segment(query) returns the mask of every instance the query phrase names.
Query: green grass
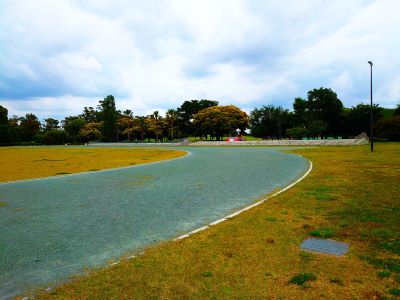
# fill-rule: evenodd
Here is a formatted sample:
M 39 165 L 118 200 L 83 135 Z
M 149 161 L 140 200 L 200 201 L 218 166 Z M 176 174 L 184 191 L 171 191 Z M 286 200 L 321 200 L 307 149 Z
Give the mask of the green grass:
M 391 288 L 389 291 L 389 293 L 396 296 L 400 296 L 400 288 Z
M 309 272 L 305 272 L 307 273 L 301 273 L 294 276 L 289 280 L 289 283 L 294 284 L 301 286 L 304 286 L 306 282 L 310 281 L 314 281 L 318 278 L 315 275 Z
M 382 272 L 378 272 L 378 276 L 382 278 L 389 277 L 390 277 L 392 273 L 389 271 L 380 271 Z
M 314 167 L 309 176 L 293 188 L 238 216 L 178 242 L 165 242 L 146 249 L 144 254 L 132 259 L 122 259 L 121 263 L 113 267 L 88 271 L 87 275 L 79 276 L 55 289 L 54 294 L 40 293 L 36 298 L 85 299 L 118 299 L 122 298 L 139 299 L 337 299 L 382 299 L 396 296 L 399 291 L 400 261 L 398 246 L 400 233 L 400 144 L 393 143 L 377 144 L 374 153 L 369 152 L 369 146 L 347 147 L 325 147 L 307 148 L 291 151 L 304 156 L 313 162 Z M 333 239 L 350 243 L 350 252 L 341 258 L 329 255 L 309 254 L 301 250 L 298 245 L 314 231 L 320 237 L 326 237 L 330 233 Z M 391 277 L 379 277 L 378 272 L 391 272 Z
M 315 237 L 322 238 L 329 238 L 333 237 L 335 233 L 333 229 L 327 228 L 319 228 L 321 229 L 317 229 L 310 231 L 310 235 L 311 235 Z

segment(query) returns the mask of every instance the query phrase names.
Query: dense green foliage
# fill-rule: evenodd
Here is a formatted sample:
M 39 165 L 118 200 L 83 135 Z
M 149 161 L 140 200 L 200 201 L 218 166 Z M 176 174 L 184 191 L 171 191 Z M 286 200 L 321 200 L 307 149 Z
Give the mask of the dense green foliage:
M 122 112 L 116 109 L 115 97 L 110 95 L 99 101 L 99 105 L 95 108 L 91 107 L 84 107 L 81 115 L 73 116 L 68 116 L 61 121 L 51 118 L 45 118 L 42 125 L 34 114 L 30 113 L 22 117 L 13 116 L 9 119 L 7 108 L 0 106 L 0 145 L 9 145 L 33 143 L 40 144 L 62 144 L 69 143 L 78 144 L 96 140 L 110 142 L 133 141 L 142 142 L 146 140 L 159 142 L 170 141 L 187 137 L 195 137 L 215 139 L 219 140 L 226 135 L 244 134 L 248 128 L 253 137 L 265 139 L 273 139 L 290 138 L 294 139 L 311 138 L 344 137 L 353 137 L 363 132 L 369 133 L 370 119 L 370 105 L 360 103 L 352 108 L 345 108 L 335 92 L 327 88 L 309 90 L 306 99 L 298 97 L 293 100 L 293 111 L 272 105 L 257 107 L 251 112 L 249 117 L 237 107 L 231 106 L 218 106 L 219 102 L 205 99 L 184 101 L 180 107 L 167 110 L 165 116 L 161 116 L 158 110 L 147 116 L 134 116 L 133 111 L 128 109 Z M 387 140 L 400 141 L 400 104 L 394 109 L 383 108 L 376 104 L 373 106 L 374 128 L 377 138 Z
M 349 108 L 345 108 L 335 92 L 330 89 L 324 88 L 310 90 L 307 95 L 307 99 L 299 98 L 294 98 L 293 108 L 293 112 L 272 105 L 254 109 L 250 115 L 250 129 L 253 136 L 265 138 L 279 138 L 284 137 L 298 139 L 309 137 L 317 138 L 336 137 L 352 137 L 364 132 L 369 133 L 370 123 L 370 105 L 360 103 L 354 107 Z M 395 116 L 397 112 L 400 116 L 400 104 L 395 110 L 382 108 L 376 104 L 373 106 L 374 124 L 378 138 L 393 140 L 399 140 L 398 136 L 397 122 Z
M 255 109 L 251 112 L 250 123 L 250 127 L 253 135 L 259 137 L 269 137 L 276 138 L 280 139 L 284 134 L 288 130 L 293 127 L 294 122 L 293 118 L 293 114 L 286 109 L 282 109 L 282 107 L 275 107 L 271 105 L 267 106 L 263 106 L 259 109 Z

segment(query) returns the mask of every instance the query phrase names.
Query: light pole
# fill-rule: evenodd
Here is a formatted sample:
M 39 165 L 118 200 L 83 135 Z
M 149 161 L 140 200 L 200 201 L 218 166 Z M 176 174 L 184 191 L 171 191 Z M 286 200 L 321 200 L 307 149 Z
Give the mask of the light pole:
M 370 66 L 370 147 L 372 153 L 373 151 L 373 104 L 372 85 L 372 68 L 373 64 L 371 61 L 367 61 Z

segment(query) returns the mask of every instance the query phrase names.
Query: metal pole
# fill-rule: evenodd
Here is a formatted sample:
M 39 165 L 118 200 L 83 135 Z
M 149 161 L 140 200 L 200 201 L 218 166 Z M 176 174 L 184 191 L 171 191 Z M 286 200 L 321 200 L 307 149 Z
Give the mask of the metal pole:
M 372 153 L 373 151 L 373 138 L 374 140 L 373 133 L 373 103 L 372 84 L 372 69 L 373 63 L 370 61 L 368 61 L 368 62 L 370 66 L 370 149 Z

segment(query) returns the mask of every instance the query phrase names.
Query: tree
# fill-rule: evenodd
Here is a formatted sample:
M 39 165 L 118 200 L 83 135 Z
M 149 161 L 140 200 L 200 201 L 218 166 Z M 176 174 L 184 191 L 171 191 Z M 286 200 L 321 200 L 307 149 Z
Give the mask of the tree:
M 307 109 L 311 114 L 313 121 L 318 120 L 325 124 L 325 129 L 320 133 L 327 135 L 338 135 L 340 127 L 340 118 L 343 107 L 342 102 L 338 99 L 337 94 L 330 89 L 321 87 L 321 88 L 312 90 L 308 92 L 307 103 Z
M 376 135 L 380 138 L 387 139 L 393 141 L 400 141 L 400 115 L 397 115 L 390 118 L 383 118 L 378 121 L 376 125 Z
M 84 141 L 99 140 L 101 137 L 101 128 L 103 125 L 102 123 L 98 122 L 90 122 L 92 123 L 87 123 L 87 124 L 83 126 L 79 133 L 80 138 Z
M 122 114 L 124 116 L 129 117 L 133 117 L 133 111 L 129 109 L 127 109 L 123 111 Z
M 294 116 L 293 121 L 294 121 L 294 125 L 300 127 L 306 127 L 310 117 L 310 114 L 308 110 L 307 104 L 307 100 L 298 97 L 294 99 L 293 108 L 294 112 Z
M 178 117 L 178 121 L 180 130 L 187 136 L 195 133 L 195 129 L 192 123 L 193 117 L 196 114 L 200 111 L 205 109 L 209 107 L 216 106 L 218 105 L 218 101 L 215 101 L 203 99 L 201 100 L 194 100 L 186 101 L 177 109 Z
M 134 119 L 133 130 L 136 132 L 140 133 L 141 139 L 142 142 L 144 139 L 144 135 L 147 131 L 147 126 L 148 122 L 146 121 L 146 117 L 140 116 L 138 116 Z
M 219 141 L 224 134 L 231 134 L 238 130 L 243 133 L 248 124 L 248 118 L 247 114 L 235 106 L 231 105 L 227 106 L 213 106 L 205 109 L 194 115 L 193 120 L 194 125 L 199 129 L 201 134 L 209 134 L 214 137 Z
M 99 114 L 102 124 L 101 132 L 104 140 L 110 142 L 115 141 L 117 132 L 117 124 L 118 113 L 116 109 L 114 96 L 110 95 L 99 101 Z
M 171 136 L 171 140 L 175 139 L 174 138 L 174 133 L 176 132 L 177 126 L 176 128 L 178 116 L 177 110 L 173 109 L 170 109 L 166 111 L 165 123 L 167 127 L 168 134 Z
M 396 116 L 400 116 L 400 102 L 395 109 L 393 114 Z
M 1 106 L 0 107 L 0 145 L 12 145 L 18 141 L 19 141 L 19 137 L 16 130 L 16 127 L 12 126 L 9 121 L 8 118 L 8 111 L 5 107 Z
M 308 130 L 303 127 L 293 127 L 295 128 L 287 129 L 286 132 L 286 136 L 290 137 L 291 138 L 297 139 L 301 139 L 305 137 L 309 134 Z
M 21 140 L 26 141 L 32 141 L 34 135 L 40 130 L 41 126 L 41 125 L 38 119 L 34 114 L 30 113 L 20 119 L 19 131 L 20 133 Z
M 46 131 L 53 130 L 55 130 L 59 128 L 59 121 L 55 119 L 51 118 L 46 118 L 48 119 L 44 119 L 43 129 Z
M 360 103 L 355 106 L 351 107 L 348 112 L 345 129 L 344 127 L 342 131 L 346 135 L 354 136 L 364 132 L 369 132 L 370 124 L 370 105 L 361 103 Z M 377 121 L 383 117 L 383 110 L 378 104 L 374 104 L 373 107 L 374 123 L 376 124 Z
M 292 115 L 288 110 L 281 107 L 275 107 L 271 105 L 267 106 L 263 106 L 259 109 L 254 109 L 250 114 L 250 126 L 251 134 L 257 137 L 263 137 L 261 138 L 272 137 L 281 138 L 282 135 L 285 135 L 286 130 L 292 126 Z
M 161 116 L 160 116 L 158 111 L 155 111 L 154 113 L 147 118 L 146 117 L 147 127 L 148 131 L 151 132 L 155 135 L 155 138 L 158 142 L 159 140 L 159 136 L 162 135 L 163 129 L 163 121 Z
M 86 122 L 82 117 L 78 116 L 74 116 L 70 117 L 66 117 L 62 123 L 63 123 L 63 127 L 64 129 L 68 134 L 71 138 L 73 143 L 77 143 L 80 142 L 80 137 L 79 133 L 82 128 L 86 125 Z
M 53 129 L 45 131 L 39 132 L 33 137 L 34 141 L 40 144 L 51 145 L 60 145 L 68 143 L 70 141 L 70 137 L 66 131 L 64 130 L 54 129 Z
M 95 122 L 99 122 L 100 120 L 100 116 L 98 111 L 97 111 L 92 107 L 84 107 L 83 113 L 79 116 L 82 118 L 87 122 L 85 123 Z
M 4 125 L 8 124 L 8 112 L 7 108 L 4 107 L 0 105 L 0 124 L 4 124 Z
M 118 126 L 119 132 L 120 130 L 125 137 L 126 135 L 129 142 L 131 140 L 131 136 L 134 132 L 133 125 L 134 124 L 133 117 L 130 116 L 124 115 L 118 119 Z

